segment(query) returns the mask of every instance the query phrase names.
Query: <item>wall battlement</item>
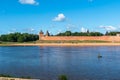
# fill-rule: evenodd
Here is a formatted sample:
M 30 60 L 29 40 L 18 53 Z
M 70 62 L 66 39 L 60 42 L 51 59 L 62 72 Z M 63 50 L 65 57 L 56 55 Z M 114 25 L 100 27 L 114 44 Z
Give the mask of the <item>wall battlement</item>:
M 120 37 L 116 36 L 42 36 L 38 39 L 41 40 L 78 40 L 82 41 L 87 40 L 92 40 L 105 41 L 118 42 L 120 42 Z
M 68 41 L 73 40 L 77 40 L 82 41 L 87 40 L 91 40 L 104 41 L 116 42 L 120 42 L 120 36 L 119 35 L 115 36 L 55 36 L 43 35 L 45 34 L 41 31 L 39 34 L 39 40 L 50 40 L 54 41 L 61 40 L 63 41 L 64 40 Z M 47 33 L 48 35 L 48 32 Z

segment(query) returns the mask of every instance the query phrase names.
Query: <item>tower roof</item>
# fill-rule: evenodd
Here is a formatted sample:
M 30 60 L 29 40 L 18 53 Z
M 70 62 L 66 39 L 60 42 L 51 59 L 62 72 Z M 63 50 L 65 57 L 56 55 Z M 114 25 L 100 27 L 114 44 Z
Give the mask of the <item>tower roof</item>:
M 43 31 L 41 29 L 40 34 L 43 34 Z
M 47 30 L 46 35 L 46 36 L 50 36 L 50 34 Z

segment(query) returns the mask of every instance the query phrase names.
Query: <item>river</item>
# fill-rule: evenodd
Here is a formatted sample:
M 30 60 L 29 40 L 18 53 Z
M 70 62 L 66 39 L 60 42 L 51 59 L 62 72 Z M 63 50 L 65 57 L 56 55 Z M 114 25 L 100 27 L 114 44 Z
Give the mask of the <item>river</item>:
M 63 74 L 67 76 L 69 80 L 120 80 L 120 47 L 118 46 L 112 46 L 106 47 L 108 46 L 92 47 L 47 47 L 31 46 L 27 47 L 23 46 L 20 47 L 14 46 L 12 47 L 0 47 L 0 74 L 7 74 L 18 77 L 25 76 L 29 76 L 32 78 L 37 78 L 41 80 L 57 80 L 58 76 Z M 99 54 L 103 57 L 102 58 L 98 58 L 98 54 Z

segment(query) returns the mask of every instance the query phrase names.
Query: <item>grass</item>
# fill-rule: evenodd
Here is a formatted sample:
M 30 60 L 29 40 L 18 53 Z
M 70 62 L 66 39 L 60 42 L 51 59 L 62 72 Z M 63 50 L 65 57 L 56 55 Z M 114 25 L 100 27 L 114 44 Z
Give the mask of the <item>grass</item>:
M 13 76 L 7 74 L 0 74 L 0 77 L 5 77 L 12 78 L 12 77 L 16 78 L 17 77 Z M 26 79 L 33 79 L 29 76 L 23 76 L 19 78 Z
M 36 42 L 37 41 L 33 41 L 31 42 L 0 42 L 0 46 L 11 46 L 13 44 L 22 44 L 20 43 L 24 44 L 28 44 L 31 43 L 35 44 Z
M 68 40 L 61 40 L 63 41 L 57 40 L 58 41 L 54 40 L 56 41 L 52 40 L 39 40 L 35 42 L 38 43 L 110 43 L 108 41 L 104 41 L 92 40 L 86 40 L 82 41 L 78 40 L 72 40 L 66 41 Z
M 60 40 L 62 41 L 58 40 L 36 40 L 38 41 L 26 42 L 0 42 L 0 46 L 12 46 L 14 44 L 31 44 L 44 43 L 71 43 L 75 44 L 80 43 L 113 43 L 108 41 L 92 40 L 82 40 L 84 41 L 77 40 L 68 40 L 70 41 L 66 40 Z M 120 42 L 113 42 L 116 43 L 120 43 Z
M 4 74 L 0 74 L 0 77 L 13 77 L 10 75 Z

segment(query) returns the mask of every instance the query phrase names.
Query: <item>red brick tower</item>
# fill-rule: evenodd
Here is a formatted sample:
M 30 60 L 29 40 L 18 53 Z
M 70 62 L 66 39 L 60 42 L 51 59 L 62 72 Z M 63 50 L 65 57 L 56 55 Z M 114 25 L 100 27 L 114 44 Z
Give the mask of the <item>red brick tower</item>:
M 42 30 L 39 32 L 39 40 L 41 40 L 41 37 L 44 37 L 44 34 Z

